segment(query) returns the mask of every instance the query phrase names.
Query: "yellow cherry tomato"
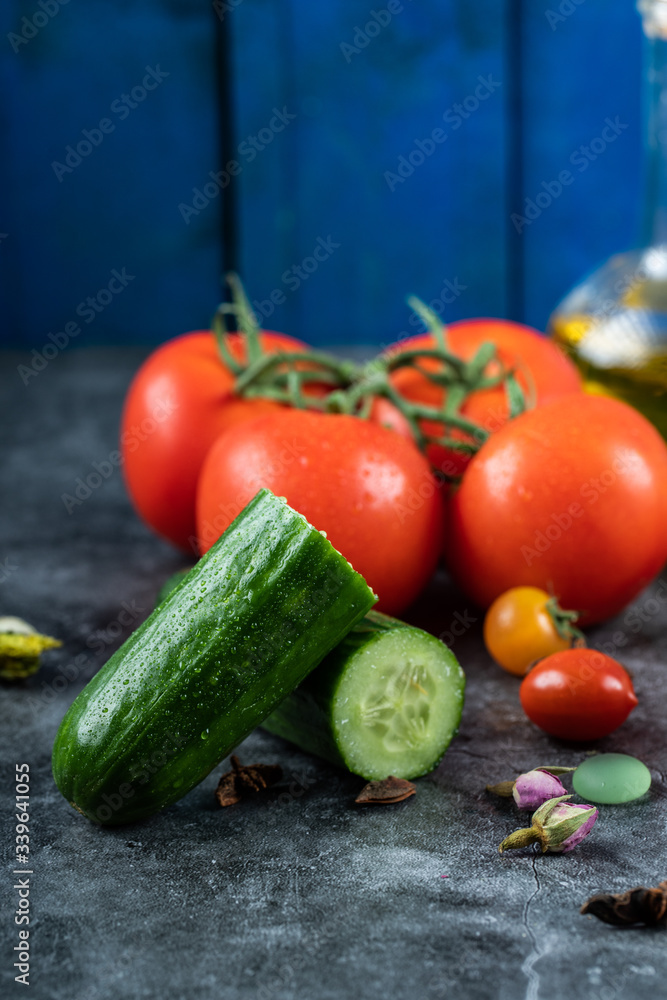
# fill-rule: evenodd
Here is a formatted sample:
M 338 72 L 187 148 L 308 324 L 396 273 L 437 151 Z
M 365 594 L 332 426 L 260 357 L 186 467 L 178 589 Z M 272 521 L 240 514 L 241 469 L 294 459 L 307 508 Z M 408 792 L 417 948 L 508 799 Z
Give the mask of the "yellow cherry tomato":
M 562 611 L 548 593 L 536 587 L 522 586 L 510 589 L 498 597 L 489 608 L 484 621 L 484 640 L 489 653 L 503 669 L 517 676 L 524 676 L 533 662 L 544 657 L 570 648 L 577 633 L 570 625 L 576 618 L 576 614 Z M 566 634 L 560 635 L 555 620 L 566 623 L 562 628 Z M 569 635 L 568 624 L 571 630 Z

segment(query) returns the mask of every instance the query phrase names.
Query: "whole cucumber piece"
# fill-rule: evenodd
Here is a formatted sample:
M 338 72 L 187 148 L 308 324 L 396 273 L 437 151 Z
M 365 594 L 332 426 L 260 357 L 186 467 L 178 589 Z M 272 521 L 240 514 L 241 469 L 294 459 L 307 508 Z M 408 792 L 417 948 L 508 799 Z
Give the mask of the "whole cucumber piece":
M 102 668 L 75 700 L 59 728 L 53 751 L 53 770 L 58 789 L 77 810 L 98 823 L 113 825 L 143 819 L 183 796 L 197 784 L 285 698 L 376 601 L 364 580 L 316 528 L 268 490 L 261 490 L 207 553 Z
M 371 610 L 367 615 L 279 707 L 264 723 L 263 727 L 304 749 L 342 766 L 370 781 L 392 776 L 408 779 L 430 772 L 440 761 L 459 726 L 464 700 L 465 676 L 455 656 L 441 641 L 425 631 Z

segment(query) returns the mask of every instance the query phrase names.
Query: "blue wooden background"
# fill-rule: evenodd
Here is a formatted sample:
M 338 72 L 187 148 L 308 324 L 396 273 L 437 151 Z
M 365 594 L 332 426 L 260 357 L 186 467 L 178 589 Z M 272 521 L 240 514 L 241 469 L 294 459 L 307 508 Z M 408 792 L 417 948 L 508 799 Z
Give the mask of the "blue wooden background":
M 68 0 L 5 0 L 0 13 L 3 154 L 0 159 L 0 316 L 3 344 L 38 348 L 73 321 L 81 326 L 71 345 L 151 343 L 206 324 L 220 296 L 220 272 L 231 263 L 238 268 L 265 324 L 317 343 L 384 344 L 411 330 L 403 297 L 409 292 L 440 302 L 446 320 L 477 315 L 509 316 L 543 328 L 551 310 L 568 287 L 612 252 L 637 243 L 641 193 L 642 134 L 640 109 L 641 29 L 631 0 L 391 0 L 320 3 L 304 0 Z M 59 181 L 53 167 L 106 117 L 115 128 Z M 114 269 L 134 277 L 87 324 L 76 308 L 106 288 Z M 518 234 L 510 218 L 549 189 L 554 200 Z M 165 78 L 132 108 L 116 104 L 158 66 Z M 618 138 L 594 159 L 579 151 L 602 133 L 606 118 L 618 122 Z M 231 158 L 238 165 L 223 193 L 211 179 Z M 557 177 L 567 169 L 574 179 L 558 193 Z

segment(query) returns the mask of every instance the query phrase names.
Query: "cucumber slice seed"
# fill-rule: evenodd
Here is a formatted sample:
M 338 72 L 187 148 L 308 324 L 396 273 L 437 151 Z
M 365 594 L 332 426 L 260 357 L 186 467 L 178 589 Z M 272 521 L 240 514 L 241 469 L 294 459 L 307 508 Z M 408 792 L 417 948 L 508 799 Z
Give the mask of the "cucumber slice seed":
M 423 741 L 429 718 L 429 691 L 422 685 L 430 683 L 425 668 L 411 665 L 404 668 L 399 665 L 382 673 L 371 676 L 367 696 L 360 701 L 360 720 L 372 733 L 387 753 L 402 752 L 407 748 L 414 749 Z
M 435 638 L 417 629 L 404 627 L 378 634 L 351 657 L 333 696 L 331 721 L 335 741 L 346 765 L 351 771 L 370 779 L 381 779 L 391 774 L 400 777 L 415 777 L 430 770 L 439 762 L 456 731 L 461 717 L 464 689 L 463 674 L 451 651 Z

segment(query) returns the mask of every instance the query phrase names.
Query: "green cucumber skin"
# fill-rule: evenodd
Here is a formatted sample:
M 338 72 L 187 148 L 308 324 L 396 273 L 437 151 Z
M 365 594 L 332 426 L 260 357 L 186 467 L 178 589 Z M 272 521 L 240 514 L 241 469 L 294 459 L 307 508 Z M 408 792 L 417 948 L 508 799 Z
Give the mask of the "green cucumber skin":
M 364 580 L 314 527 L 268 490 L 260 491 L 219 540 L 111 658 L 75 700 L 59 728 L 53 751 L 53 771 L 58 788 L 73 806 L 94 821 L 112 826 L 145 818 L 182 797 L 199 782 L 285 698 L 376 601 Z
M 321 757 L 338 766 L 349 769 L 332 727 L 332 705 L 339 684 L 350 659 L 358 650 L 379 640 L 384 633 L 400 629 L 415 633 L 433 642 L 441 641 L 422 630 L 376 611 L 371 610 L 285 700 L 261 725 L 264 729 L 291 742 L 303 750 Z M 439 765 L 445 755 L 443 751 L 420 774 L 427 774 Z M 452 654 L 452 660 L 460 671 L 459 666 Z

